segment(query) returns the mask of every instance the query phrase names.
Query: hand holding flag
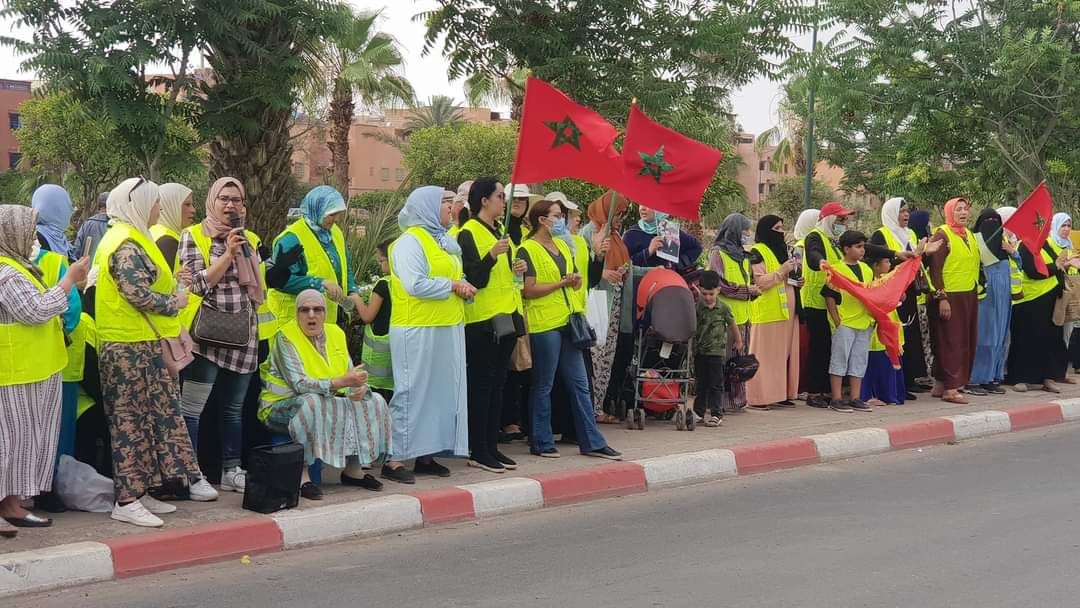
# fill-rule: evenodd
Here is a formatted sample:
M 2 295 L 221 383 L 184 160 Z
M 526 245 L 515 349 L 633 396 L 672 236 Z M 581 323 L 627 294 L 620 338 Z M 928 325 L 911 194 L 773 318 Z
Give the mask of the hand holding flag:
M 1003 224 L 1002 228 L 1011 232 L 1017 236 L 1032 255 L 1036 268 L 1045 275 L 1050 275 L 1041 254 L 1042 248 L 1049 236 L 1051 228 L 1051 219 L 1053 215 L 1053 203 L 1050 194 L 1044 181 L 1021 203 L 1014 214 Z

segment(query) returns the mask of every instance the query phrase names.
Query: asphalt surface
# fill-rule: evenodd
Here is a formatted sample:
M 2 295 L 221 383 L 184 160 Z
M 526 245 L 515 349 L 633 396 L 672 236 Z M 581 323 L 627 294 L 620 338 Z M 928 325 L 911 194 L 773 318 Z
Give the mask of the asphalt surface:
M 149 607 L 453 607 L 687 607 L 716 606 L 804 608 L 1074 606 L 1080 604 L 1080 515 L 1080 423 L 945 445 L 495 519 L 253 558 L 251 565 L 232 562 L 2 601 L 3 606 L 106 608 Z

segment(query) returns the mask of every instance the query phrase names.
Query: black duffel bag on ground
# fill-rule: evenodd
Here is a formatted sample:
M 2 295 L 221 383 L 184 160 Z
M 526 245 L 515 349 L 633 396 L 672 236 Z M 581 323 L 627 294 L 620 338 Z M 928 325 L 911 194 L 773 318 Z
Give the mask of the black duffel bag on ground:
M 244 509 L 266 514 L 285 509 L 294 508 L 298 505 L 302 473 L 304 465 L 304 448 L 299 443 L 291 442 L 283 444 L 253 447 L 249 454 L 247 475 L 243 503 Z

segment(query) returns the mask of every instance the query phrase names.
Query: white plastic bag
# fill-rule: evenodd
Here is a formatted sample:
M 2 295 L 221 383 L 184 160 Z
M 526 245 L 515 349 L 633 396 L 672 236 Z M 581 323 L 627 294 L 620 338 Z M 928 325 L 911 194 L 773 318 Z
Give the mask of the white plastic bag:
M 91 466 L 79 461 L 68 455 L 62 455 L 54 485 L 54 490 L 69 509 L 99 513 L 111 512 L 113 507 L 114 491 L 113 481 L 101 475 Z
M 588 292 L 586 304 L 586 318 L 590 326 L 596 334 L 597 338 L 596 347 L 603 347 L 607 339 L 610 316 L 609 315 L 607 291 L 602 289 L 593 289 Z

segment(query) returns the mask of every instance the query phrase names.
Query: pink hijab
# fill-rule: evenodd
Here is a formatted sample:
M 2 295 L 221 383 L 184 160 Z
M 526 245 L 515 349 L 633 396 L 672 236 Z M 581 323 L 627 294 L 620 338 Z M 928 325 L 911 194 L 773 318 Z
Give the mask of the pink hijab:
M 966 205 L 970 206 L 966 199 L 957 197 L 949 200 L 944 207 L 944 216 L 948 227 L 958 236 L 965 238 L 967 233 L 964 225 L 957 222 L 955 218 L 955 208 L 962 202 Z
M 246 199 L 246 192 L 240 180 L 232 177 L 222 177 L 215 181 L 208 190 L 206 205 L 207 215 L 201 225 L 203 233 L 213 239 L 224 239 L 233 228 L 230 217 L 225 210 L 226 205 L 217 199 L 224 188 L 231 186 L 237 188 L 241 196 Z M 249 299 L 258 306 L 264 301 L 265 293 L 260 270 L 261 260 L 257 251 L 249 245 L 251 252 L 250 257 L 242 257 L 234 259 L 233 264 L 239 278 L 240 285 L 245 288 Z

